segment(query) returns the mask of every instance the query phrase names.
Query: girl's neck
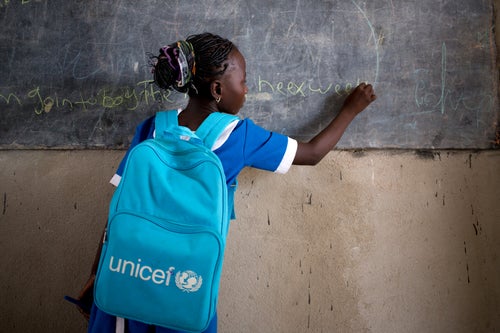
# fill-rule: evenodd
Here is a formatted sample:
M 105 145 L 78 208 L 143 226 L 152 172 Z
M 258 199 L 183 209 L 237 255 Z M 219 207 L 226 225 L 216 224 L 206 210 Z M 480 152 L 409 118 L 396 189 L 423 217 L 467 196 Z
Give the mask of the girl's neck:
M 205 119 L 212 113 L 218 111 L 217 106 L 215 101 L 207 101 L 206 99 L 196 98 L 190 98 L 188 103 L 186 107 L 180 114 L 178 118 L 179 125 L 187 127 L 194 131 L 198 128 Z

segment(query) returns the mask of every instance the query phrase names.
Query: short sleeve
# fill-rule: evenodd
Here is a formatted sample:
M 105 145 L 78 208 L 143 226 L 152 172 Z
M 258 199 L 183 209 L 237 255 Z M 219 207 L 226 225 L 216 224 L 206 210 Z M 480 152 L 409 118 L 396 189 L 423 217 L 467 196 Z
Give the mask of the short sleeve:
M 295 140 L 291 139 L 284 135 L 274 132 L 269 131 L 256 125 L 252 121 L 248 121 L 246 127 L 245 161 L 247 166 L 274 172 L 286 173 L 288 170 L 295 155 L 296 150 L 290 149 L 289 143 L 293 144 Z M 289 161 L 289 155 L 293 155 L 291 161 Z
M 227 140 L 221 147 L 214 151 L 219 157 L 223 165 L 229 185 L 233 181 L 242 169 L 247 166 L 269 171 L 281 173 L 287 172 L 293 162 L 297 148 L 297 142 L 293 139 L 281 134 L 269 131 L 257 125 L 251 119 L 244 119 L 239 122 Z

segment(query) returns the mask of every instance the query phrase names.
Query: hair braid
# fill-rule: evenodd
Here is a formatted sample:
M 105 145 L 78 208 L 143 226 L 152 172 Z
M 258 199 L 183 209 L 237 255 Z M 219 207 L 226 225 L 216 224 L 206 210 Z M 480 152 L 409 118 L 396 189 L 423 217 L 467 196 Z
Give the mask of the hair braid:
M 158 56 L 151 56 L 151 60 L 152 71 L 154 75 L 154 81 L 160 88 L 167 89 L 173 89 L 190 95 L 197 94 L 205 96 L 210 96 L 209 86 L 212 81 L 224 73 L 228 66 L 226 62 L 230 53 L 235 46 L 232 42 L 219 36 L 209 33 L 203 33 L 189 36 L 185 41 L 179 41 L 162 48 Z

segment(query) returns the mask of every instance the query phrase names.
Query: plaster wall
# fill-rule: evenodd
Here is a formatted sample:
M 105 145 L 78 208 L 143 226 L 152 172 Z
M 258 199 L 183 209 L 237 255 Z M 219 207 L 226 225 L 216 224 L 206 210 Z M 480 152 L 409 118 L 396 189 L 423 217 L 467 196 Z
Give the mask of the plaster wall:
M 375 151 L 361 152 L 332 151 L 317 167 L 293 167 L 287 175 L 278 175 L 249 169 L 241 173 L 236 202 L 238 219 L 231 224 L 219 302 L 219 328 L 223 332 L 500 332 L 500 267 L 499 263 L 500 245 L 500 151 L 472 152 L 436 152 L 429 154 L 410 152 Z M 77 310 L 63 300 L 65 294 L 76 295 L 86 279 L 107 214 L 106 210 L 113 188 L 108 182 L 123 155 L 123 151 L 42 151 L 0 151 L 0 252 L 0 332 L 84 332 L 86 323 Z

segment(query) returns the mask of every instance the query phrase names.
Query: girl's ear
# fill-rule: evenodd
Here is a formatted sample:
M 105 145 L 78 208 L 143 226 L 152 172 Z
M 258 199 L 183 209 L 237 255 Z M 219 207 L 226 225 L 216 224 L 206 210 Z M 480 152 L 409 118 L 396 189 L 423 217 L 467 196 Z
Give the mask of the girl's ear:
M 210 88 L 211 94 L 215 100 L 220 100 L 222 96 L 221 82 L 219 80 L 215 80 L 211 83 Z

